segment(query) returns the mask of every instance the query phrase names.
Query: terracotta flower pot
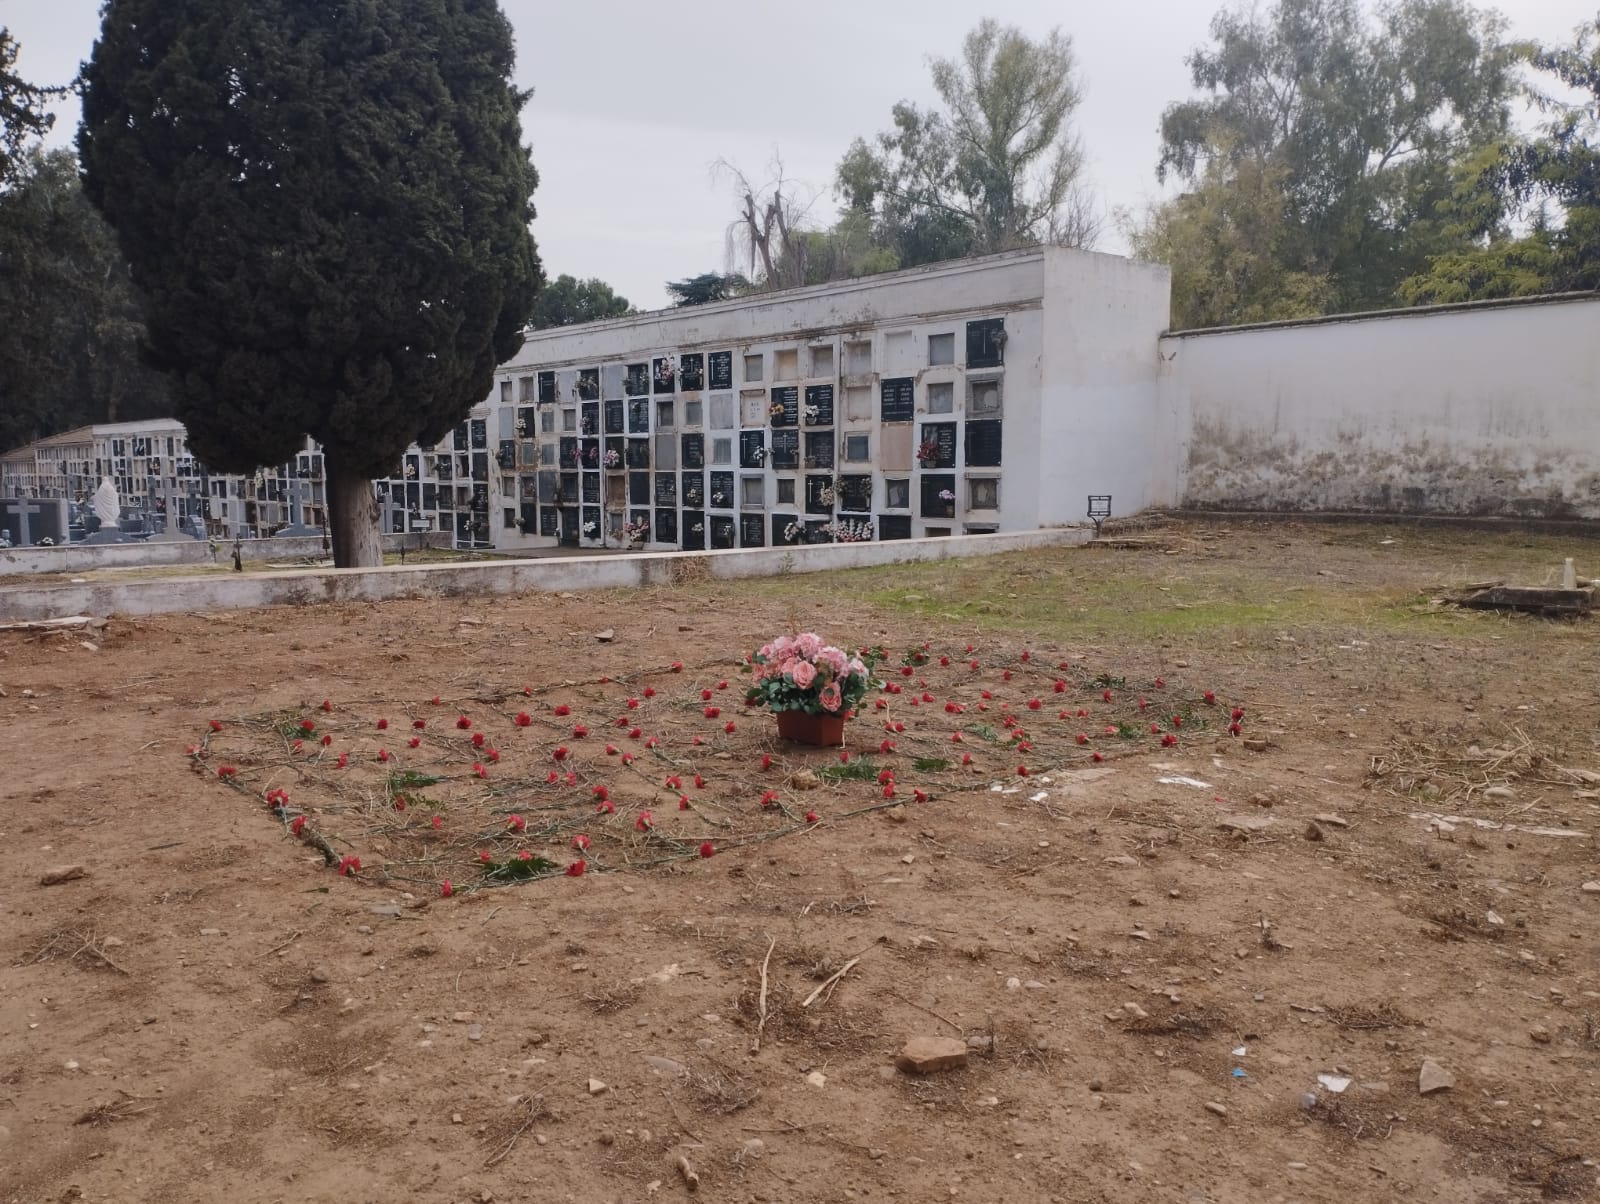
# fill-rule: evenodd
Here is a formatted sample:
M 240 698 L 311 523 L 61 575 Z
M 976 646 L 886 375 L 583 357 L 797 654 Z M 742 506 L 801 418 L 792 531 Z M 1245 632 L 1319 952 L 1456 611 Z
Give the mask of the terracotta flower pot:
M 779 737 L 795 743 L 824 747 L 835 747 L 843 744 L 845 719 L 842 715 L 815 715 L 800 711 L 782 711 L 776 713 Z

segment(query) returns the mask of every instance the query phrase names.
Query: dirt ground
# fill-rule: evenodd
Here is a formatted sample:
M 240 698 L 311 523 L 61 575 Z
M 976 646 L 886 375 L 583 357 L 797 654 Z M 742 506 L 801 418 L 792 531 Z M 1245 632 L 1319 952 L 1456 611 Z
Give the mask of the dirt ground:
M 1600 736 L 1595 714 L 1600 627 L 1440 608 L 1442 589 L 1471 580 L 1553 584 L 1563 556 L 1600 573 L 1600 542 L 1408 528 L 1237 526 L 1151 528 L 1131 547 L 577 596 L 435 601 L 120 620 L 90 634 L 0 635 L 0 1201 L 649 1201 L 697 1197 L 714 1201 L 1508 1201 L 1600 1198 L 1600 886 Z M 848 755 L 778 743 L 770 716 L 743 707 L 739 660 L 775 634 L 796 629 L 886 651 L 886 681 L 847 729 Z M 923 1077 L 895 1069 L 896 1053 L 915 1036 L 965 1041 L 967 1066 Z M 1425 1059 L 1454 1079 L 1448 1090 L 1419 1093 Z M 75 863 L 84 875 L 42 886 L 47 870 Z M 343 877 L 317 847 L 362 863 Z

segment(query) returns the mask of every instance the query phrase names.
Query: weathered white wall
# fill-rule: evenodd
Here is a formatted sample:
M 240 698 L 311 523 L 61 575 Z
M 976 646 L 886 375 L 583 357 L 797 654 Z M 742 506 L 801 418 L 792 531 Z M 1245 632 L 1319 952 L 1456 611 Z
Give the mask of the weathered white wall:
M 1004 534 L 697 553 L 639 553 L 531 560 L 496 560 L 462 564 L 398 566 L 381 569 L 310 570 L 152 579 L 122 582 L 0 588 L 0 621 L 31 621 L 77 615 L 143 615 L 189 611 L 227 610 L 340 601 L 370 601 L 432 597 L 474 600 L 526 592 L 640 587 L 671 582 L 680 566 L 717 579 L 736 579 L 970 557 L 1083 543 L 1088 535 L 1076 529 Z
M 1193 508 L 1330 510 L 1600 519 L 1600 296 L 1411 312 L 1349 320 L 1178 335 L 1163 340 L 1162 405 L 1185 435 L 1178 473 L 1181 504 Z
M 1169 323 L 1170 272 L 1167 268 L 1111 256 L 1049 248 L 1046 253 L 1043 344 L 1037 474 L 1042 522 L 1084 522 L 1089 494 L 1111 494 L 1113 513 L 1119 516 L 1176 501 L 1176 432 L 1158 388 L 1158 339 Z
M 85 571 L 97 569 L 154 567 L 210 563 L 213 559 L 208 540 L 185 538 L 168 541 L 163 539 L 107 545 L 80 544 L 56 546 L 0 549 L 0 577 L 11 575 Z M 280 537 L 240 541 L 243 561 L 326 556 L 320 537 Z M 381 537 L 385 552 L 412 551 L 422 548 L 450 548 L 451 542 L 446 533 L 427 533 L 403 536 L 387 535 Z M 221 541 L 214 561 L 225 564 L 231 561 L 233 541 Z

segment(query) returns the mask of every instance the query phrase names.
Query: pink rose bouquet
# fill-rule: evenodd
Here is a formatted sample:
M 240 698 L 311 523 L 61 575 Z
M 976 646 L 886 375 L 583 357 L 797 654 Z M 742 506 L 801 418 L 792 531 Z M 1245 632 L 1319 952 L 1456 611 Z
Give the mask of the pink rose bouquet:
M 803 633 L 797 636 L 782 636 L 765 645 L 750 658 L 754 679 L 747 693 L 747 702 L 764 704 L 773 712 L 800 711 L 812 714 L 839 714 L 857 708 L 869 689 L 881 683 L 873 681 L 873 657 L 854 656 L 823 642 L 815 633 Z

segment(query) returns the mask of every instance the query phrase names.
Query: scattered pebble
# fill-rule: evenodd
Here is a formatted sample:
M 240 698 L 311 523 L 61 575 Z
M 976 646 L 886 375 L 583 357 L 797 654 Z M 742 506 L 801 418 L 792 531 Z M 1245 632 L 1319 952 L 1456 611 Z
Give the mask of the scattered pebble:
M 896 1064 L 901 1070 L 918 1074 L 927 1074 L 965 1067 L 967 1063 L 968 1047 L 964 1041 L 946 1037 L 916 1037 L 907 1042 L 896 1059 Z
M 1225 1117 L 1229 1114 L 1226 1106 L 1216 1101 L 1207 1101 L 1204 1105 L 1205 1109 L 1210 1112 L 1221 1117 Z
M 1455 1084 L 1454 1076 L 1432 1059 L 1424 1059 L 1420 1070 L 1418 1083 L 1419 1093 L 1424 1096 L 1451 1089 Z
M 608 1091 L 609 1089 L 606 1083 L 596 1078 L 589 1078 L 587 1085 L 588 1093 L 592 1096 L 597 1096 Z

